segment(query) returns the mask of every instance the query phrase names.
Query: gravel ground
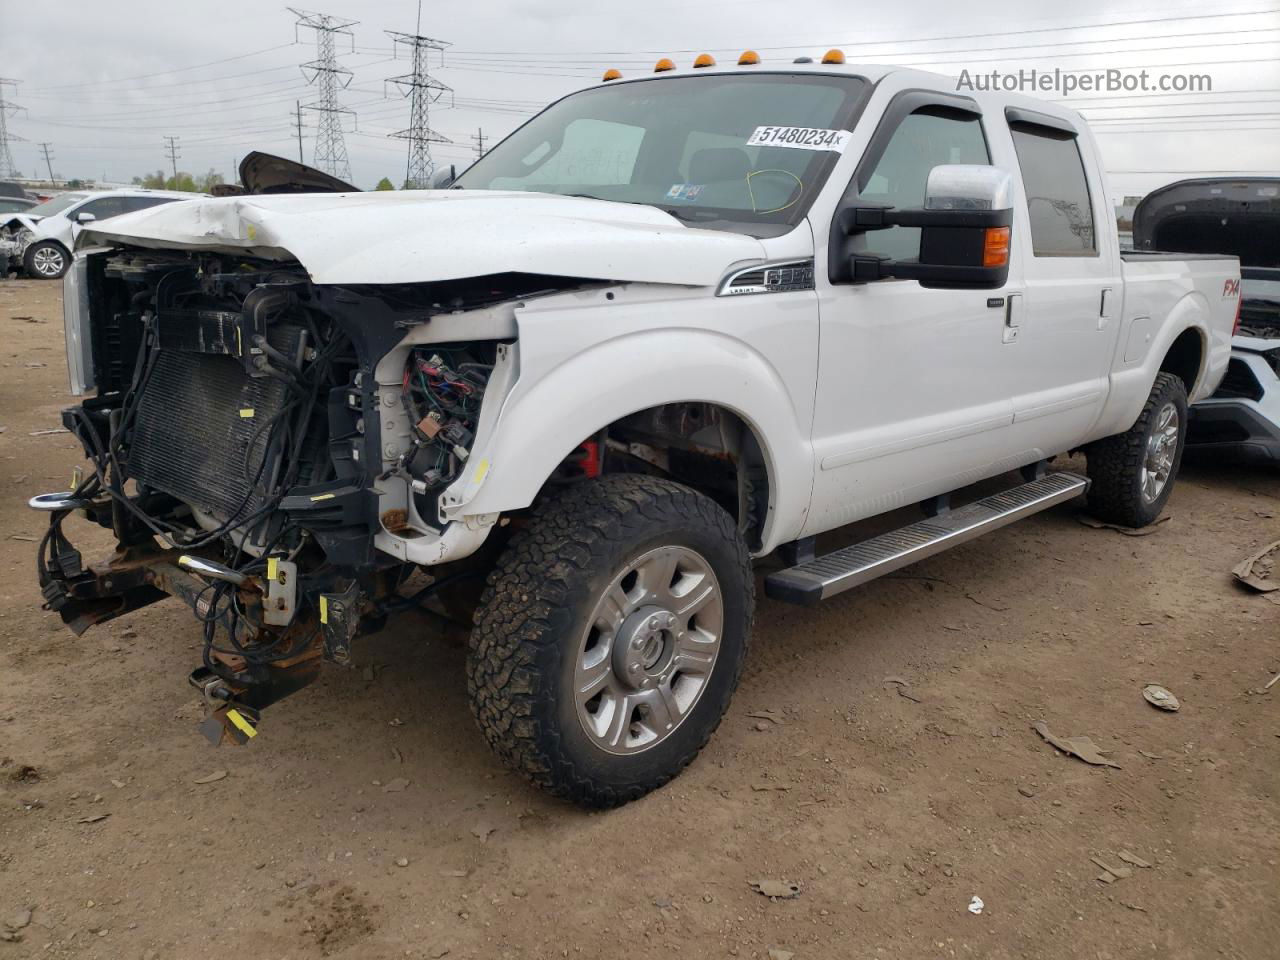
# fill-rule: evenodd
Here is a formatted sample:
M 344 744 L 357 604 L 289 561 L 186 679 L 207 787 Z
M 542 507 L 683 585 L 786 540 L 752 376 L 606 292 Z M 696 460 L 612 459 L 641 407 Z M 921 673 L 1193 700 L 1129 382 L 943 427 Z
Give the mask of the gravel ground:
M 1144 538 L 1080 525 L 1077 504 L 1063 506 L 809 610 L 760 601 L 752 655 L 732 708 L 707 751 L 671 786 L 616 812 L 588 814 L 545 798 L 505 771 L 488 753 L 463 701 L 463 647 L 412 617 L 359 644 L 356 669 L 328 668 L 315 686 L 271 708 L 250 747 L 211 748 L 194 728 L 201 710 L 184 678 L 198 662 L 199 629 L 184 606 L 169 600 L 76 638 L 40 606 L 32 562 L 42 520 L 23 505 L 31 494 L 64 488 L 80 452 L 69 435 L 48 435 L 66 398 L 58 283 L 0 280 L 0 490 L 0 568 L 9 574 L 0 587 L 0 928 L 0 957 L 205 958 L 240 953 L 268 958 L 792 957 L 1273 958 L 1280 943 L 1280 686 L 1256 693 L 1280 668 L 1279 606 L 1233 585 L 1228 570 L 1253 549 L 1280 538 L 1280 477 L 1258 468 L 1194 465 L 1183 471 L 1165 522 Z M 1118 767 L 1092 766 L 1058 753 L 1032 729 L 1042 719 L 1056 736 L 1089 736 Z M 1163 683 L 1182 700 L 1180 713 L 1157 712 L 1140 695 L 1147 682 Z M 762 879 L 798 885 L 798 897 L 771 900 L 751 888 Z M 106 538 L 80 524 L 74 530 L 88 558 L 110 549 Z

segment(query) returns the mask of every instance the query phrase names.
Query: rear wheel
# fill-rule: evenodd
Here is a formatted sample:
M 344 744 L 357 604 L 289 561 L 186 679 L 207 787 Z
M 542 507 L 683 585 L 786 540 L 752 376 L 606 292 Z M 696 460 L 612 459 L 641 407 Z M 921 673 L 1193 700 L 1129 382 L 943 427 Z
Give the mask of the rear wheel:
M 608 807 L 634 799 L 669 781 L 693 759 L 717 727 L 738 681 L 747 649 L 755 588 L 747 550 L 732 518 L 709 498 L 675 483 L 646 476 L 618 475 L 575 485 L 537 510 L 526 528 L 515 535 L 489 579 L 468 652 L 468 689 L 473 711 L 488 742 L 507 764 L 549 792 L 591 807 Z
M 24 267 L 29 275 L 45 279 L 58 279 L 64 275 L 70 264 L 70 256 L 66 249 L 56 242 L 47 241 L 32 244 L 24 253 Z
M 1147 401 L 1138 419 L 1127 433 L 1107 438 L 1090 445 L 1087 454 L 1088 473 L 1092 482 L 1089 494 L 1089 508 L 1098 518 L 1108 522 L 1136 528 L 1148 525 L 1159 517 L 1170 495 L 1179 469 L 1186 440 L 1187 408 L 1186 389 L 1180 377 L 1170 373 L 1161 373 L 1157 377 Z

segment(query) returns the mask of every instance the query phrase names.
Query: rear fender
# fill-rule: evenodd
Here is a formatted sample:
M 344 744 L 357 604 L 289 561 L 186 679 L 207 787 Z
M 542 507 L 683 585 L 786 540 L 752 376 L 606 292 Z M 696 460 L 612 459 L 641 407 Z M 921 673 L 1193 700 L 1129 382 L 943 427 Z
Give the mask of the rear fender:
M 1153 333 L 1151 341 L 1142 354 L 1129 363 L 1123 363 L 1126 347 L 1124 341 L 1118 345 L 1118 369 L 1112 374 L 1110 399 L 1098 424 L 1092 433 L 1095 439 L 1125 432 L 1137 420 L 1166 355 L 1177 338 L 1188 329 L 1195 330 L 1201 339 L 1201 361 L 1194 388 L 1188 390 L 1190 400 L 1199 399 L 1206 395 L 1205 385 L 1216 385 L 1224 370 L 1230 351 L 1230 336 L 1216 340 L 1210 327 L 1211 308 L 1204 295 L 1196 291 L 1189 291 L 1175 304 L 1162 324 Z M 1140 335 L 1140 330 L 1130 325 L 1125 326 L 1130 338 Z

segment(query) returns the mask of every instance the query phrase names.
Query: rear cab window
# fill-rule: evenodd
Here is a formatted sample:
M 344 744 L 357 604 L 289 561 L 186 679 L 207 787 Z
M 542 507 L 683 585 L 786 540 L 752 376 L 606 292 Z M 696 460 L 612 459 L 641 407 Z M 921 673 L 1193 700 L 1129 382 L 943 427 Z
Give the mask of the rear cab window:
M 1033 255 L 1037 257 L 1064 257 L 1097 256 L 1098 251 L 1091 197 L 1083 161 L 1075 133 L 1010 117 L 1009 127 L 1017 156 L 1028 207 Z

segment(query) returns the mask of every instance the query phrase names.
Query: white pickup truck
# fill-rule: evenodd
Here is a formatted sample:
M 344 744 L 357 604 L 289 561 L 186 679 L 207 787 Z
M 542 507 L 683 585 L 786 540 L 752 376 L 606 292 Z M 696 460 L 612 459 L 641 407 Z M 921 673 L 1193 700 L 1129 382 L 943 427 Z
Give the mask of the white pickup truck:
M 210 704 L 204 731 L 217 743 L 256 736 L 262 708 L 312 681 L 325 660 L 349 665 L 388 615 L 414 607 L 472 624 L 466 683 L 482 733 L 507 762 L 542 787 L 587 806 L 623 803 L 666 782 L 694 758 L 720 721 L 743 668 L 756 600 L 752 559 L 780 553 L 764 592 L 777 600 L 810 603 L 1080 494 L 1103 520 L 1140 527 L 1160 515 L 1180 466 L 1188 402 L 1211 394 L 1226 368 L 1240 281 L 1235 258 L 1121 254 L 1094 139 L 1076 112 L 1014 95 L 959 95 L 944 76 L 845 62 L 835 50 L 817 62 L 697 64 L 603 83 L 555 101 L 442 190 L 232 197 L 165 205 L 86 230 L 65 287 L 68 360 L 75 393 L 97 392 L 63 414 L 93 466 L 71 491 L 34 498 L 52 520 L 38 560 L 45 600 L 76 632 L 172 594 L 192 605 L 205 633 L 203 660 L 190 679 Z M 919 502 L 925 519 L 827 555 L 815 555 L 816 534 Z M 74 514 L 113 529 L 120 548 L 107 562 L 85 565 L 64 524 Z M 952 492 L 1017 471 L 1006 491 L 965 503 Z M 1088 477 L 1047 468 L 1057 453 L 1085 451 Z

